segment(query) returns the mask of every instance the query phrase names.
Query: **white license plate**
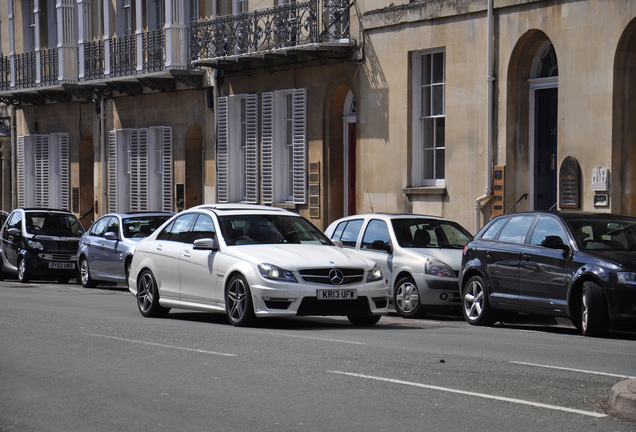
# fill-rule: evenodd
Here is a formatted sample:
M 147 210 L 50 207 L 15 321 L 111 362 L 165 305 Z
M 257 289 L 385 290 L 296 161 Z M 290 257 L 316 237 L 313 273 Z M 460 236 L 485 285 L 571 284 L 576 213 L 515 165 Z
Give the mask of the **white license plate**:
M 49 264 L 49 268 L 54 269 L 68 269 L 70 270 L 75 269 L 75 263 L 52 262 L 51 262 Z
M 318 300 L 342 300 L 357 299 L 357 289 L 322 289 L 317 291 L 317 296 Z

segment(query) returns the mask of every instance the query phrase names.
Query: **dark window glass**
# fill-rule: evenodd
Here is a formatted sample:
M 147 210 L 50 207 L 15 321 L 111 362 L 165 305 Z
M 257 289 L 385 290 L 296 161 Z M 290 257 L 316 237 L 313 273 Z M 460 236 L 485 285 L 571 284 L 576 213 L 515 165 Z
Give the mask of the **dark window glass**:
M 549 216 L 541 216 L 534 229 L 531 239 L 531 245 L 540 245 L 544 239 L 548 236 L 557 236 L 561 238 L 564 244 L 568 244 L 567 237 L 562 227 L 558 221 L 554 218 Z
M 503 228 L 498 239 L 500 241 L 514 243 L 524 243 L 528 231 L 535 217 L 534 215 L 525 215 L 521 216 L 512 217 L 509 221 Z
M 378 220 L 371 220 L 367 226 L 364 235 L 361 246 L 362 249 L 370 249 L 374 241 L 381 241 L 387 244 L 390 243 L 390 238 L 388 229 L 387 225 L 384 221 Z

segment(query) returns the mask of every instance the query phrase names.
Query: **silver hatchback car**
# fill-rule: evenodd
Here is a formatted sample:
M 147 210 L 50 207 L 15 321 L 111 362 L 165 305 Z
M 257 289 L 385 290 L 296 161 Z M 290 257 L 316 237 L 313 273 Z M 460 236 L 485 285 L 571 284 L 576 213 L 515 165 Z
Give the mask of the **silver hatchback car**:
M 80 240 L 77 261 L 80 272 L 80 281 L 84 287 L 95 287 L 99 281 L 118 285 L 127 285 L 128 272 L 132 257 L 138 242 L 152 233 L 174 214 L 170 212 L 138 212 L 136 213 L 113 213 L 105 215 L 96 221 Z
M 458 273 L 460 268 L 463 248 L 473 238 L 470 233 L 456 222 L 438 217 L 409 214 L 396 215 L 386 214 L 365 214 L 346 217 L 333 222 L 325 232 L 333 240 L 341 243 L 344 248 L 350 248 L 380 265 L 389 285 L 391 298 L 397 313 L 404 317 L 416 317 L 421 315 L 428 309 L 462 305 L 457 291 Z

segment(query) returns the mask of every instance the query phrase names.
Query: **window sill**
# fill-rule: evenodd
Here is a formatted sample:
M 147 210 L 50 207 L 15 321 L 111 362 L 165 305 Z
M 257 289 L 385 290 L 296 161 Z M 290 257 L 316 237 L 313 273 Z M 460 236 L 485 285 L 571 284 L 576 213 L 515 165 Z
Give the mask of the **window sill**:
M 295 203 L 275 203 L 271 204 L 272 207 L 281 208 L 294 211 L 296 210 L 297 206 Z
M 403 191 L 406 195 L 446 195 L 446 188 L 443 186 L 433 186 L 429 187 L 414 187 L 404 188 Z

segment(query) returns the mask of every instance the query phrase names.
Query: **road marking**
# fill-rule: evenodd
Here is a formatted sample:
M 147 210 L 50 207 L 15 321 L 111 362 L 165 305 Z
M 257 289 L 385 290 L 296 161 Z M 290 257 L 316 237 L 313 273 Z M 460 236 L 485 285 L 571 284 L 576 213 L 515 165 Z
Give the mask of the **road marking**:
M 578 414 L 598 418 L 603 418 L 608 416 L 605 414 L 547 404 L 499 396 L 486 394 L 430 385 L 400 380 L 374 376 L 365 375 L 340 371 L 327 371 L 330 373 L 391 383 L 404 385 L 458 394 L 477 397 L 530 406 Z
M 553 369 L 569 371 L 599 375 L 613 377 L 629 379 L 634 379 L 636 377 L 624 375 L 594 371 L 579 369 L 562 367 L 547 365 L 537 364 L 524 362 L 514 361 L 509 362 L 515 364 L 524 365 L 538 367 Z
M 182 347 L 162 344 L 144 341 L 140 341 L 112 336 L 106 335 L 93 334 L 87 333 L 87 335 L 96 337 L 100 337 L 115 340 L 138 344 L 151 346 L 155 346 L 164 348 L 180 350 L 214 355 L 221 356 L 232 357 L 236 357 L 236 354 L 224 353 L 204 350 Z
M 295 338 L 299 338 L 313 340 L 317 340 L 321 341 L 341 343 L 357 345 L 366 345 L 366 343 L 350 341 L 333 339 L 325 338 L 312 337 L 299 335 L 295 335 L 278 333 L 274 333 L 266 332 L 269 334 L 275 334 L 279 336 L 283 336 Z

